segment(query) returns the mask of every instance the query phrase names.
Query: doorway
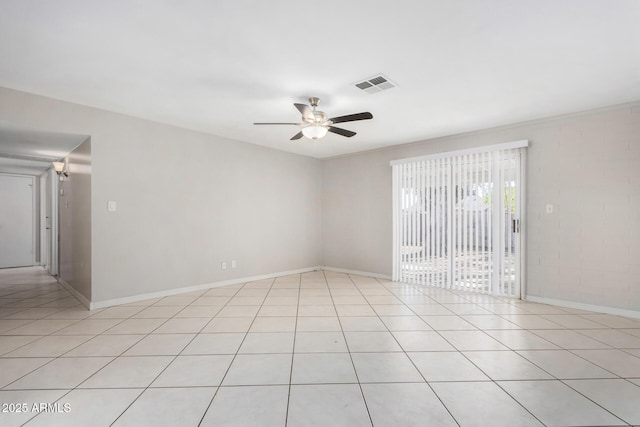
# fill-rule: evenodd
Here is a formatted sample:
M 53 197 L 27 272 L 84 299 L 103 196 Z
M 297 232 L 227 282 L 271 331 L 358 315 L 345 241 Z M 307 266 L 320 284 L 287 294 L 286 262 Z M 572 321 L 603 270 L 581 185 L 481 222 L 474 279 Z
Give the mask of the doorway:
M 5 268 L 31 266 L 35 264 L 35 217 L 34 213 L 35 199 L 34 177 L 21 175 L 0 174 L 0 268 Z
M 401 282 L 517 298 L 521 296 L 524 283 L 522 276 L 524 200 L 524 164 L 527 141 L 517 142 L 482 148 L 400 160 L 392 162 L 393 192 L 393 279 Z

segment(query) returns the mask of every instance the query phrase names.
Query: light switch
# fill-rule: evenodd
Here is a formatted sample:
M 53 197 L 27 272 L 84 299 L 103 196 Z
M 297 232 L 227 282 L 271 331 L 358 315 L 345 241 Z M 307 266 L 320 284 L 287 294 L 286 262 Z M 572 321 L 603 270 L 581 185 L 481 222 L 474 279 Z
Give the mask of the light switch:
M 553 213 L 554 209 L 554 208 L 553 204 L 547 204 L 546 207 L 546 213 L 551 214 L 549 213 Z
M 116 201 L 108 201 L 108 211 L 111 212 L 115 212 L 117 209 L 117 205 Z

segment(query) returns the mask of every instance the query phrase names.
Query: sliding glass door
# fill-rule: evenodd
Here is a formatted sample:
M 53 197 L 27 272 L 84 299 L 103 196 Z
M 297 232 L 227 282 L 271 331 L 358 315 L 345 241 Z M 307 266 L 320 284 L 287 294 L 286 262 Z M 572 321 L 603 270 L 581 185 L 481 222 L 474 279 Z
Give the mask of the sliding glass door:
M 446 288 L 514 297 L 520 297 L 520 276 L 522 201 L 523 154 L 526 141 L 484 149 L 393 161 L 394 257 L 393 278 L 398 281 Z

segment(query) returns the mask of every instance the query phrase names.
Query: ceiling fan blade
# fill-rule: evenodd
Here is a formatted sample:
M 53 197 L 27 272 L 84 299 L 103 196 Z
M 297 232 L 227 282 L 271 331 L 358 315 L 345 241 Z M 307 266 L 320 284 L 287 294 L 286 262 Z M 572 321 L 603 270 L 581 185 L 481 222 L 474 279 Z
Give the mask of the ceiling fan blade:
M 328 131 L 334 133 L 347 137 L 351 137 L 357 134 L 355 132 L 344 129 L 332 126 L 328 127 Z
M 373 117 L 371 113 L 369 112 L 363 112 L 361 113 L 353 114 L 332 118 L 330 119 L 332 123 L 339 123 L 356 121 L 372 119 Z
M 304 104 L 294 103 L 294 105 L 300 112 L 305 120 L 306 121 L 313 121 L 314 117 L 313 111 L 308 105 Z
M 303 137 L 303 133 L 301 132 L 299 132 L 291 138 L 289 139 L 292 140 L 297 140 Z
M 261 122 L 257 123 L 252 123 L 255 125 L 302 125 L 299 123 L 275 123 L 277 122 L 270 123 Z

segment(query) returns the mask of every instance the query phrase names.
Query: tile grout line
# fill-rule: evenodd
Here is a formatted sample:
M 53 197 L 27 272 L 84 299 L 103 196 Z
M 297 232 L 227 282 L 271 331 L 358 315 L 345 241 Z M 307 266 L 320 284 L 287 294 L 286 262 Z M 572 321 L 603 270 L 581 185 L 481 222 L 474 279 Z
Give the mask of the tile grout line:
M 293 336 L 293 342 L 291 352 L 291 363 L 289 377 L 288 393 L 287 398 L 287 402 L 285 414 L 285 427 L 287 426 L 289 418 L 289 411 L 291 399 L 291 394 L 293 379 L 293 372 L 295 356 L 295 348 L 297 333 L 298 317 L 300 302 L 300 297 L 303 275 L 304 274 L 299 274 L 297 293 L 296 313 L 295 320 Z
M 333 304 L 334 311 L 336 312 L 336 316 L 340 325 L 341 332 L 349 355 L 356 379 L 360 393 L 362 397 L 369 420 L 372 426 L 374 425 L 371 413 L 369 409 L 362 385 L 359 378 L 358 372 L 356 368 L 352 353 L 348 343 L 342 322 L 341 318 L 338 312 L 336 302 L 335 304 L 334 296 L 329 285 L 329 281 L 326 276 L 326 272 L 322 271 L 323 276 L 331 297 Z M 353 285 L 353 282 L 348 275 L 346 275 L 352 283 Z
M 215 391 L 200 420 L 197 425 L 200 426 L 204 420 L 212 405 L 219 391 L 235 360 L 238 355 L 243 344 L 261 309 L 264 305 L 264 301 L 266 300 L 267 296 L 263 300 L 245 333 L 243 338 L 240 343 L 227 368 L 224 374 L 220 380 L 220 384 L 217 386 Z M 225 306 L 226 307 L 233 297 L 237 296 L 240 290 L 244 289 L 247 284 L 253 282 L 245 282 L 229 300 Z M 273 286 L 277 278 L 272 278 L 269 287 L 268 294 Z

